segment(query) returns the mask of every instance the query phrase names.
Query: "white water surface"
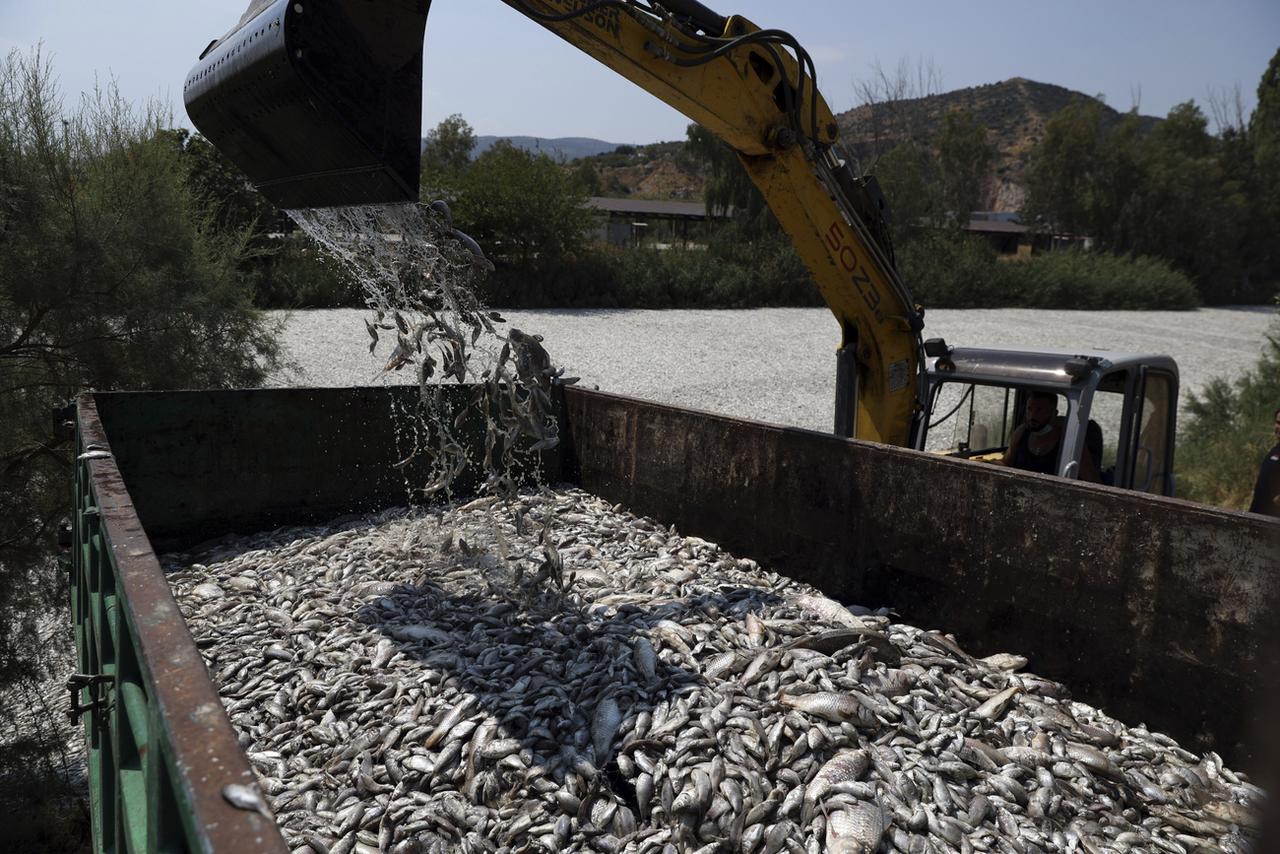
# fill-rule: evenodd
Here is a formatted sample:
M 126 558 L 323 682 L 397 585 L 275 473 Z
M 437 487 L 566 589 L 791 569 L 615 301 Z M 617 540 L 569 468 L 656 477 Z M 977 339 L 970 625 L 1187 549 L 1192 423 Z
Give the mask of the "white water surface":
M 501 312 L 513 326 L 541 336 L 553 360 L 587 387 L 761 421 L 826 431 L 831 429 L 838 324 L 826 308 L 732 310 L 546 310 Z M 1054 311 L 1022 309 L 928 311 L 925 337 L 944 337 L 951 345 L 1041 349 L 1092 349 L 1170 354 L 1179 363 L 1183 399 L 1214 377 L 1236 378 L 1252 368 L 1276 312 L 1269 307 L 1206 308 L 1189 312 Z M 298 367 L 273 379 L 270 385 L 340 386 L 417 382 L 412 366 L 383 378 L 378 375 L 393 342 L 386 341 L 370 356 L 362 309 L 273 312 L 286 320 L 284 339 L 286 354 Z

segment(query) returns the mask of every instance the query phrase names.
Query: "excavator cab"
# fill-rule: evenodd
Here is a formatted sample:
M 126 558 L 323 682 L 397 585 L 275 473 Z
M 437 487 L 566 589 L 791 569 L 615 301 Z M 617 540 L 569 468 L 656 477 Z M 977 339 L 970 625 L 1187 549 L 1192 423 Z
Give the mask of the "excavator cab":
M 423 45 L 429 0 L 254 0 L 234 28 L 205 49 L 184 84 L 184 102 L 195 128 L 237 164 L 272 204 L 285 209 L 418 201 Z
M 991 460 L 1002 457 L 1025 414 L 1027 396 L 1034 391 L 1055 395 L 1065 431 L 1051 472 L 1063 477 L 1081 478 L 1086 451 L 1104 485 L 1164 495 L 1174 494 L 1173 464 L 1178 374 L 1176 363 L 1168 356 L 1098 352 L 1029 352 L 984 348 L 949 348 L 930 342 L 934 354 L 926 368 L 926 399 L 929 403 L 928 418 L 915 440 L 917 449 L 966 459 Z

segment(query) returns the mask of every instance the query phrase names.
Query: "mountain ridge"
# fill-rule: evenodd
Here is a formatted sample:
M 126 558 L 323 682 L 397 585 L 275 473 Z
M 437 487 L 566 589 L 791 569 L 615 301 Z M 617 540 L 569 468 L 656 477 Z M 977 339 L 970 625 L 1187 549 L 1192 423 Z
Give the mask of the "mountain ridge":
M 836 114 L 841 140 L 867 169 L 873 167 L 876 158 L 907 138 L 930 140 L 938 132 L 948 111 L 969 109 L 986 128 L 995 154 L 985 185 L 984 210 L 1018 212 L 1026 199 L 1026 171 L 1032 149 L 1043 137 L 1045 126 L 1051 116 L 1070 104 L 1098 100 L 1088 95 L 1059 85 L 1015 77 L 1001 81 L 889 103 L 861 105 Z M 601 195 L 653 199 L 686 199 L 702 197 L 706 178 L 677 141 L 646 144 L 619 144 L 586 137 L 552 137 L 479 135 L 473 156 L 478 156 L 502 138 L 525 150 L 545 153 L 568 164 L 589 159 L 599 176 Z M 1105 130 L 1120 122 L 1126 115 L 1103 103 L 1102 123 Z M 1157 117 L 1138 115 L 1140 133 L 1146 133 L 1164 120 Z
M 614 151 L 622 144 L 586 137 L 569 137 L 547 138 L 524 135 L 478 135 L 472 157 L 478 157 L 501 140 L 508 140 L 516 147 L 536 153 L 545 153 L 557 160 L 571 161 Z
M 996 211 L 1018 211 L 1025 200 L 1025 177 L 1032 149 L 1043 137 L 1046 123 L 1055 113 L 1072 104 L 1099 100 L 1076 90 L 1015 76 L 1002 81 L 886 104 L 864 104 L 836 115 L 841 140 L 867 168 L 879 156 L 906 139 L 928 140 L 940 130 L 947 112 L 967 108 L 988 131 L 988 138 L 996 152 L 986 188 L 986 209 Z M 1126 115 L 1103 103 L 1101 120 L 1104 130 L 1118 124 Z M 1140 133 L 1147 133 L 1163 120 L 1157 117 L 1138 115 Z

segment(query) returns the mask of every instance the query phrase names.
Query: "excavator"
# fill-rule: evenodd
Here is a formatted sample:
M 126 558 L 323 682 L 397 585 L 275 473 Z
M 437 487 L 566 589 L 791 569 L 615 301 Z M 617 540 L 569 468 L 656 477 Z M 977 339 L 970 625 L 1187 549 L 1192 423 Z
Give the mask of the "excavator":
M 1058 402 L 1059 450 L 1044 472 L 1171 496 L 1179 371 L 1168 356 L 1083 350 L 1037 352 L 950 346 L 941 339 L 923 340 L 924 314 L 897 269 L 890 233 L 890 209 L 873 176 L 863 175 L 840 144 L 838 123 L 817 86 L 812 56 L 787 31 L 759 27 L 742 16 L 721 16 L 695 0 L 502 0 L 508 7 L 546 28 L 711 131 L 733 149 L 799 253 L 841 329 L 836 364 L 834 432 L 838 435 L 996 463 L 1020 434 L 1030 396 L 1038 392 Z M 232 30 L 206 47 L 184 84 L 184 102 L 194 126 L 239 166 L 269 201 L 284 209 L 418 202 L 424 37 L 431 0 L 255 0 Z

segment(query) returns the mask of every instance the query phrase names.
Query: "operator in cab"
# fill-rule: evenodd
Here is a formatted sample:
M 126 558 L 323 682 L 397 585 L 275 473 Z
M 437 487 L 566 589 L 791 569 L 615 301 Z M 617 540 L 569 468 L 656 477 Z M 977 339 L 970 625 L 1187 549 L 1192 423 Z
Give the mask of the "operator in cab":
M 1254 493 L 1249 512 L 1280 518 L 1280 408 L 1274 414 L 1274 433 L 1277 443 L 1263 460 L 1255 486 Z
M 1056 474 L 1065 427 L 1065 419 L 1058 414 L 1058 396 L 1050 392 L 1032 390 L 1027 393 L 1024 420 L 1012 433 L 1009 445 L 1002 459 L 993 462 L 1007 467 L 1047 474 Z M 1087 446 L 1082 452 L 1079 479 L 1096 483 L 1101 481 L 1097 464 Z

